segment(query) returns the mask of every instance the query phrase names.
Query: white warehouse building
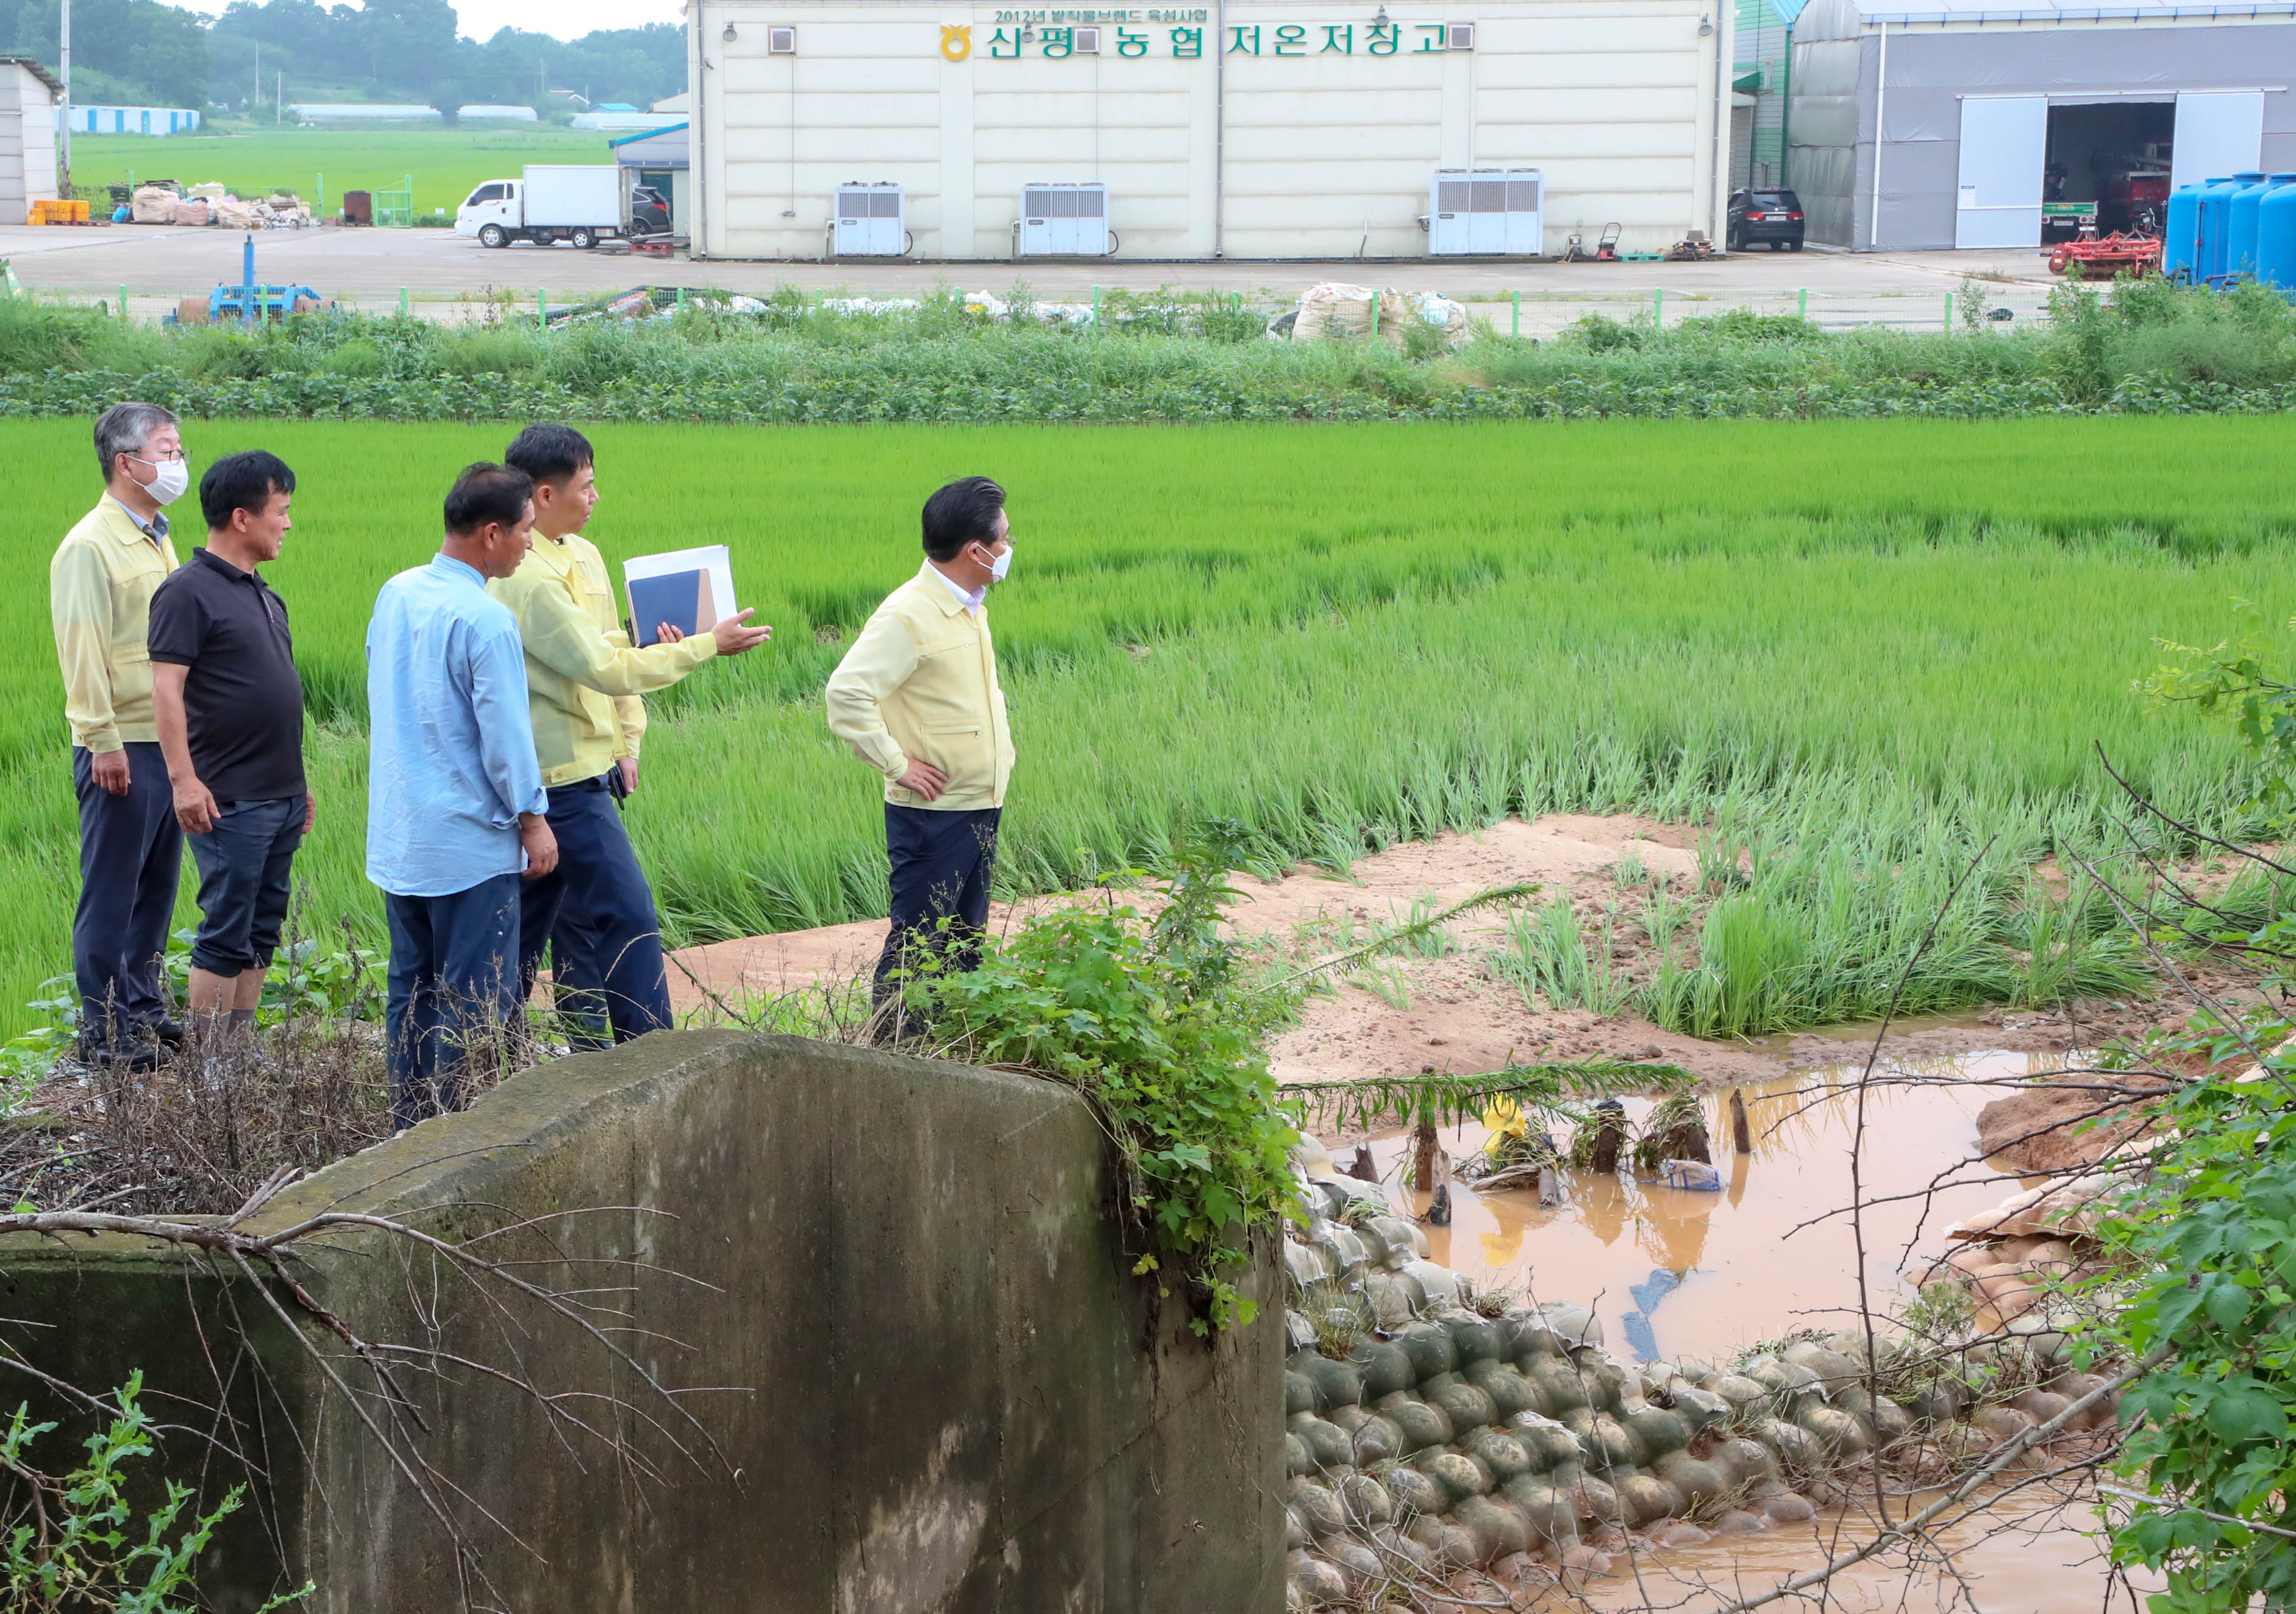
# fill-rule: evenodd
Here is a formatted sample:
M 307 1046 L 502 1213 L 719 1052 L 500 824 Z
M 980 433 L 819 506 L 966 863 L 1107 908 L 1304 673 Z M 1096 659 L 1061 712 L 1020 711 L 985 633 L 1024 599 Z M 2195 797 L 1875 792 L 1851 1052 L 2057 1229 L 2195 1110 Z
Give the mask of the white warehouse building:
M 899 253 L 938 261 L 1103 255 L 1132 259 L 1415 258 L 1430 254 L 1557 254 L 1574 233 L 1592 249 L 1606 225 L 1620 225 L 1622 250 L 1659 251 L 1698 230 L 1719 240 L 1728 167 L 1732 10 L 1719 0 L 1448 0 L 1441 11 L 1371 0 L 1242 0 L 1179 9 L 1003 9 L 892 0 L 693 0 L 688 11 L 696 256 L 798 259 Z

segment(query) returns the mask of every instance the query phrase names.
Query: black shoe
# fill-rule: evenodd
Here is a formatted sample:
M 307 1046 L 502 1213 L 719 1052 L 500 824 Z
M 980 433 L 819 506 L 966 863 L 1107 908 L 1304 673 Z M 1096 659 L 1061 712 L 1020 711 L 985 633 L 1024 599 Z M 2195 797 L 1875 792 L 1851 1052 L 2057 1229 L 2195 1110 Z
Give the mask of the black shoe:
M 170 1019 L 162 1018 L 140 1028 L 169 1050 L 180 1050 L 185 1043 L 186 1032 L 181 1024 Z
M 94 1046 L 83 1046 L 80 1054 L 81 1062 L 88 1067 L 136 1072 L 147 1072 L 156 1069 L 161 1061 L 161 1050 L 156 1044 L 140 1041 L 123 1041 Z

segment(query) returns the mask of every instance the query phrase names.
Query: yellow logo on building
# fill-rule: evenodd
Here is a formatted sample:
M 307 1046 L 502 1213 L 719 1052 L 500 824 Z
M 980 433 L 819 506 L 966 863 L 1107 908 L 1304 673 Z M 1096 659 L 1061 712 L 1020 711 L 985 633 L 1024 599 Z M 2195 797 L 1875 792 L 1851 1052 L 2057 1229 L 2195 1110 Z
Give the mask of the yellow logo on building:
M 963 61 L 969 57 L 972 48 L 971 24 L 944 24 L 941 28 L 940 52 L 946 59 L 953 62 Z

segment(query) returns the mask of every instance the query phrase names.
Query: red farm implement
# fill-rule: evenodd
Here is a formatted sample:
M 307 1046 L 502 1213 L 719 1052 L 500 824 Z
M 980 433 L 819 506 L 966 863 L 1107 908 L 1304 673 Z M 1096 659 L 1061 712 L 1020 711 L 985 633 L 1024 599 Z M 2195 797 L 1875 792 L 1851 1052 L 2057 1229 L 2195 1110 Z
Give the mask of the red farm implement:
M 2055 245 L 2048 260 L 2052 272 L 2070 279 L 2109 279 L 2124 270 L 2137 277 L 2160 272 L 2162 245 L 2160 238 L 2127 235 L 2116 233 L 2099 239 L 2070 241 Z

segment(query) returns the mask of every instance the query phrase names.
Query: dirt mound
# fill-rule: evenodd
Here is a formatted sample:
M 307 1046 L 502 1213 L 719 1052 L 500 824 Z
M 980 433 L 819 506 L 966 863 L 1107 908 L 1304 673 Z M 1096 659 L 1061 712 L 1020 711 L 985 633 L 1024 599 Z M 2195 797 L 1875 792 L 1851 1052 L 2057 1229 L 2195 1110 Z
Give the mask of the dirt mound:
M 2059 1173 L 2093 1165 L 2118 1145 L 2156 1126 L 2144 1112 L 2115 1106 L 2115 1094 L 2095 1089 L 2103 1084 L 2152 1088 L 2167 1085 L 2155 1078 L 2119 1074 L 2094 1078 L 2070 1072 L 2043 1086 L 1990 1102 L 1978 1115 L 1978 1154 L 2005 1167 L 2026 1173 Z

